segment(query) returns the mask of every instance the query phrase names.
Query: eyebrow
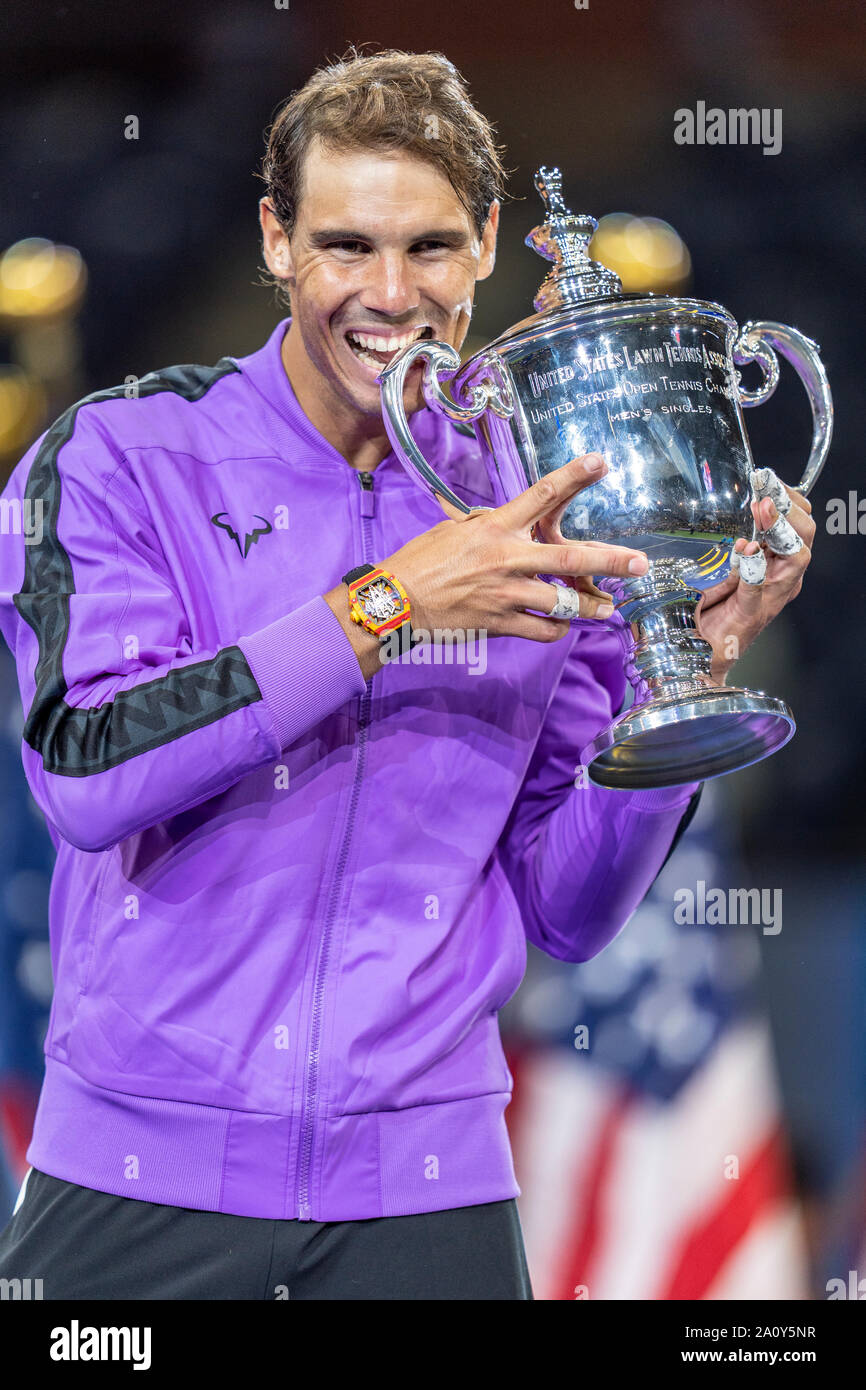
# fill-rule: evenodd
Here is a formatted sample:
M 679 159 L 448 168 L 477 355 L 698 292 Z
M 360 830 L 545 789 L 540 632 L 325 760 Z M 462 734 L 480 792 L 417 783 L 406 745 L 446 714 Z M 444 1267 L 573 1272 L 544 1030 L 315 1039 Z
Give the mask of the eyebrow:
M 317 246 L 323 246 L 329 243 L 345 241 L 357 241 L 370 243 L 376 240 L 368 234 L 355 230 L 343 228 L 326 228 L 310 233 L 310 241 Z M 411 238 L 410 244 L 425 241 L 440 241 L 451 247 L 458 247 L 466 244 L 469 238 L 464 231 L 453 228 L 447 228 L 427 230 Z

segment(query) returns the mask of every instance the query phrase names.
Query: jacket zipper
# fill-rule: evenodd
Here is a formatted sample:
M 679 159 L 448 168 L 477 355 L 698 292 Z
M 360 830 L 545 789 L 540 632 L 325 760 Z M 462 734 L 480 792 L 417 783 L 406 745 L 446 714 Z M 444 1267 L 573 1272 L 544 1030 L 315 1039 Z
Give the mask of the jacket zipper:
M 298 1220 L 312 1220 L 309 1191 L 318 1086 L 324 991 L 333 929 L 336 918 L 351 841 L 364 772 L 372 695 L 372 677 L 360 697 L 357 746 L 358 750 L 345 830 L 329 898 L 319 948 L 314 981 L 312 1010 L 307 1059 L 306 1085 L 299 1164 Z M 369 472 L 358 472 L 361 498 L 362 560 L 371 564 L 371 521 L 375 513 L 374 477 Z

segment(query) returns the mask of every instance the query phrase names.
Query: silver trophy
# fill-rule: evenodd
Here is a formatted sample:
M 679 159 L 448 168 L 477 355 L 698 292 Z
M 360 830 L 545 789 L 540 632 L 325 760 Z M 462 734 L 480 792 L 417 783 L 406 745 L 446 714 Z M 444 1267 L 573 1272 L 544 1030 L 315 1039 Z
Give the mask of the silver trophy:
M 795 329 L 773 322 L 749 322 L 741 330 L 723 306 L 691 298 L 624 293 L 617 275 L 587 255 L 596 220 L 571 214 L 562 200 L 559 169 L 540 169 L 535 179 L 547 216 L 525 242 L 553 264 L 533 303 L 537 311 L 462 364 L 454 347 L 438 341 L 418 340 L 390 363 L 380 375 L 384 422 L 395 452 L 414 479 L 467 514 L 472 509 L 440 479 L 413 439 L 402 401 L 406 374 L 417 359 L 424 359 L 423 396 L 429 408 L 475 428 L 498 506 L 576 456 L 598 451 L 609 465 L 605 476 L 572 499 L 560 523 L 564 538 L 627 544 L 647 552 L 650 570 L 642 577 L 598 580 L 623 621 L 611 620 L 623 643 L 625 668 L 634 690 L 634 702 L 580 753 L 592 782 L 616 789 L 660 788 L 713 777 L 750 765 L 781 747 L 794 734 L 794 719 L 785 702 L 761 692 L 719 685 L 711 677 L 712 647 L 696 632 L 695 609 L 703 591 L 728 576 L 735 540 L 760 538 L 751 513 L 754 467 L 741 409 L 767 401 L 779 381 L 778 353 L 795 367 L 808 393 L 813 415 L 813 447 L 798 490 L 808 494 L 821 470 L 831 442 L 833 410 L 829 385 L 816 345 Z M 735 366 L 757 362 L 763 377 L 756 390 L 743 389 Z M 777 483 L 774 499 L 784 506 L 788 497 Z

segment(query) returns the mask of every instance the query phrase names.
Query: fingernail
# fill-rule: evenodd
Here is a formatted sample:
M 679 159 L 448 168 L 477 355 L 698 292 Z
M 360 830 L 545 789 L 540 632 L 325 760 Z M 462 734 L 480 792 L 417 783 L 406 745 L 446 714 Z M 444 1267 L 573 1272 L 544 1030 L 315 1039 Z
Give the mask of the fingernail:
M 603 459 L 600 455 L 592 453 L 585 457 L 584 464 L 585 473 L 596 473 L 602 471 L 606 466 Z
M 644 573 L 648 566 L 648 561 L 646 557 L 638 555 L 631 559 L 628 566 L 628 573 L 637 575 Z
M 599 606 L 596 611 L 596 618 L 601 619 L 607 619 L 613 616 L 614 611 L 614 607 L 612 603 L 606 603 Z

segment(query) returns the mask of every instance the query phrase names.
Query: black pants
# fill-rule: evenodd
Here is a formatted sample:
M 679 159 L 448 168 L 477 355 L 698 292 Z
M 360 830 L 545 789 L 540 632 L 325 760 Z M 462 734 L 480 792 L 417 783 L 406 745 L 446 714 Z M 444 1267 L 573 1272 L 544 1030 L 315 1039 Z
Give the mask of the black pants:
M 516 1203 L 512 1200 L 415 1215 L 326 1223 L 251 1218 L 169 1206 L 106 1194 L 30 1170 L 24 1200 L 0 1236 L 0 1278 L 42 1280 L 43 1299 L 200 1300 L 532 1300 L 532 1295 Z

